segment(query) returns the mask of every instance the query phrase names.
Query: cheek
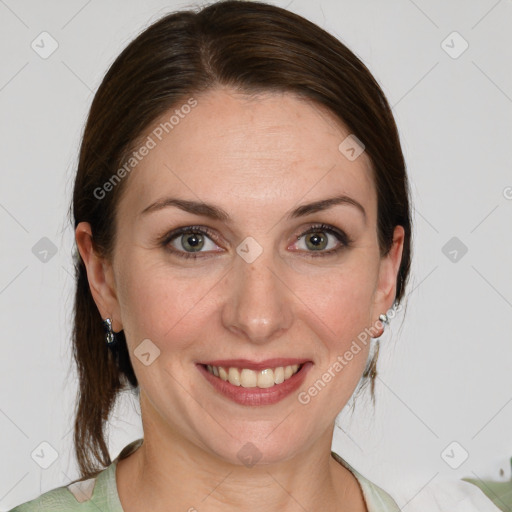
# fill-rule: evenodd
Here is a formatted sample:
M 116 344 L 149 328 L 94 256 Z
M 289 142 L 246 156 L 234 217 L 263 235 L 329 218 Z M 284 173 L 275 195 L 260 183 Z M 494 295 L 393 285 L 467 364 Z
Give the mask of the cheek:
M 310 316 L 315 315 L 324 325 L 326 329 L 326 339 L 330 339 L 334 345 L 344 346 L 348 339 L 358 335 L 364 328 L 369 326 L 371 322 L 370 314 L 371 310 L 376 281 L 376 275 L 371 262 L 365 261 L 364 254 L 359 258 L 356 253 L 343 267 L 332 268 L 322 276 L 318 275 L 314 278 L 297 278 L 297 295 L 302 298 L 306 308 L 311 310 Z
M 313 282 L 309 282 L 309 287 L 304 285 L 298 295 L 307 298 L 304 302 L 308 307 L 303 308 L 310 328 L 316 332 L 316 337 L 323 347 L 316 353 L 320 357 L 319 364 L 315 369 L 315 378 L 333 383 L 328 385 L 336 397 L 332 399 L 342 407 L 351 394 L 361 377 L 368 357 L 371 334 L 366 330 L 373 324 L 370 315 L 375 285 L 376 274 L 370 262 L 365 262 L 360 258 L 361 264 L 347 265 L 344 269 L 330 272 L 328 280 L 316 280 L 316 286 L 312 288 Z
M 310 329 L 315 330 L 318 342 L 316 351 L 317 361 L 308 380 L 308 386 L 301 389 L 297 397 L 299 402 L 319 412 L 311 413 L 314 418 L 319 414 L 327 414 L 327 420 L 333 420 L 345 406 L 355 390 L 362 376 L 368 358 L 371 338 L 365 329 L 370 326 L 369 314 L 374 286 L 369 274 L 355 269 L 351 272 L 334 274 L 329 286 L 318 287 L 315 293 L 315 300 L 310 294 L 311 311 L 308 316 Z
M 204 313 L 204 298 L 213 284 L 208 279 L 200 278 L 190 278 L 186 279 L 169 270 L 169 266 L 161 263 L 155 264 L 148 259 L 134 258 L 124 260 L 120 275 L 121 284 L 119 296 L 123 325 L 128 343 L 133 346 L 143 339 L 148 338 L 158 345 L 163 347 L 165 340 L 173 339 L 173 349 L 179 350 L 180 346 L 186 344 L 194 325 L 200 326 L 191 320 L 201 318 Z

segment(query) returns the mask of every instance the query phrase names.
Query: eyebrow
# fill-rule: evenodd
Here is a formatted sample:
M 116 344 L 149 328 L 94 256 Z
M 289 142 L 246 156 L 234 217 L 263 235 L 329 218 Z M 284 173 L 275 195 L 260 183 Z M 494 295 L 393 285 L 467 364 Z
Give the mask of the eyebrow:
M 168 207 L 175 207 L 192 214 L 203 216 L 216 220 L 228 223 L 232 220 L 227 212 L 221 208 L 212 204 L 196 201 L 167 197 L 158 200 L 141 211 L 139 215 L 144 215 L 148 213 L 161 210 Z M 292 219 L 304 216 L 325 210 L 337 205 L 347 205 L 355 207 L 363 216 L 366 223 L 366 212 L 363 206 L 357 200 L 345 195 L 339 195 L 333 197 L 301 205 L 296 208 L 287 214 L 286 219 Z

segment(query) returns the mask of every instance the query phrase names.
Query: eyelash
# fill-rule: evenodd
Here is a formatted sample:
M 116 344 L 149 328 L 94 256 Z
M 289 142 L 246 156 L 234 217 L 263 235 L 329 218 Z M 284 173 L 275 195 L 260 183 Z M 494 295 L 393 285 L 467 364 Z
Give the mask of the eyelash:
M 326 251 L 321 251 L 317 253 L 308 250 L 308 257 L 324 257 L 333 255 L 344 249 L 352 246 L 353 240 L 344 232 L 332 226 L 324 224 L 314 224 L 301 234 L 296 237 L 298 240 L 310 233 L 326 232 L 335 236 L 341 244 L 339 247 Z M 214 233 L 208 228 L 200 226 L 187 226 L 173 231 L 165 235 L 160 243 L 163 246 L 172 253 L 186 259 L 208 258 L 208 256 L 200 256 L 201 252 L 195 253 L 188 253 L 184 251 L 179 251 L 169 246 L 170 242 L 181 235 L 189 233 L 198 233 L 207 236 L 215 241 L 216 237 Z

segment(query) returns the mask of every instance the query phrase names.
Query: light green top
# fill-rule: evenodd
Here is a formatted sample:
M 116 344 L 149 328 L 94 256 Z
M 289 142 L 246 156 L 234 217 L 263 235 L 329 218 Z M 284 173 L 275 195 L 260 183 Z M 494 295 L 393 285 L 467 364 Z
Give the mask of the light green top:
M 142 443 L 143 439 L 138 439 L 126 446 L 112 463 L 93 478 L 80 481 L 48 491 L 37 498 L 14 508 L 9 512 L 124 512 L 117 492 L 116 475 L 116 468 L 118 460 L 127 456 L 138 448 Z M 360 485 L 369 512 L 399 512 L 400 509 L 392 497 L 379 487 L 369 481 L 337 454 L 332 452 L 334 458 L 354 474 Z

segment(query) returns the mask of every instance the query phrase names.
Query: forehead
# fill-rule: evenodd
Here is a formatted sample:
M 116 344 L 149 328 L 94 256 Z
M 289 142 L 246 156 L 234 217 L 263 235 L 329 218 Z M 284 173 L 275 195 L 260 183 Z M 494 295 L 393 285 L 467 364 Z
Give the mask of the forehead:
M 320 199 L 340 193 L 350 195 L 363 204 L 371 218 L 374 214 L 376 199 L 370 168 L 370 160 L 364 152 L 354 160 L 348 159 L 338 147 L 351 133 L 326 109 L 289 93 L 269 93 L 249 95 L 226 89 L 217 89 L 195 97 L 186 98 L 159 118 L 141 138 L 141 144 L 151 148 L 130 173 L 122 202 L 130 204 L 129 211 L 141 211 L 147 204 L 168 194 L 194 200 L 200 200 L 239 207 L 241 198 L 248 205 L 267 208 L 275 203 L 288 208 L 303 199 Z

